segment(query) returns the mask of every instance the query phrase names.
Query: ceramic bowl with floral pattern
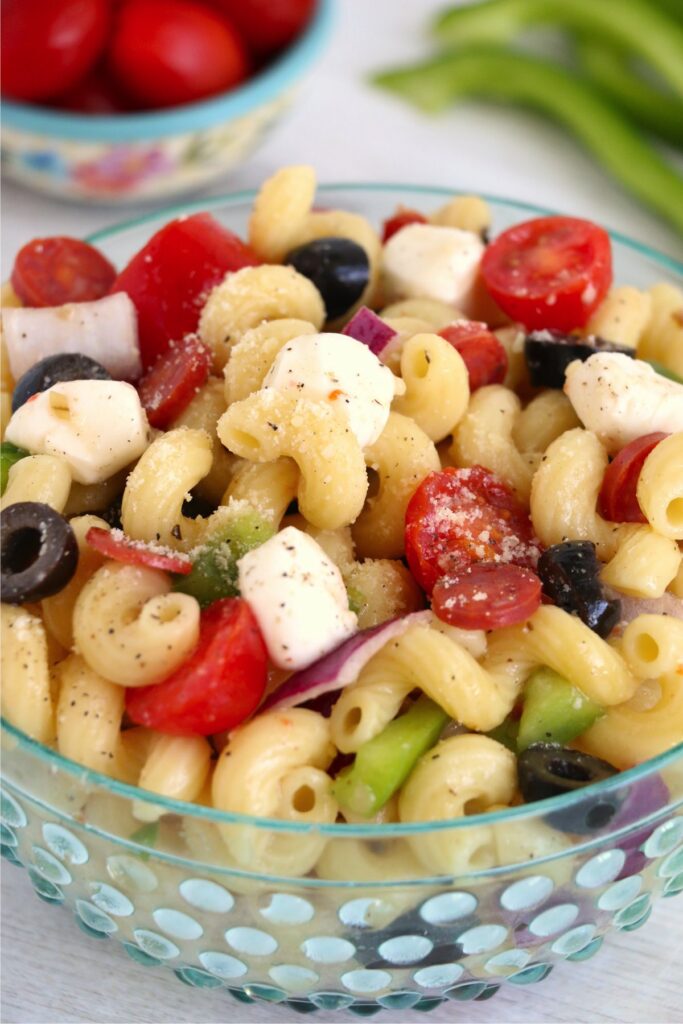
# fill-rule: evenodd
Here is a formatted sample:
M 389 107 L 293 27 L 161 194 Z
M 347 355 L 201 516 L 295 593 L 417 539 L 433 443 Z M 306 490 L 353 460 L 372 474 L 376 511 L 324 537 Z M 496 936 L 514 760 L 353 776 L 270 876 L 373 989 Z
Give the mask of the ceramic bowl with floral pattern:
M 323 49 L 331 26 L 333 0 L 319 0 L 315 13 L 307 28 L 279 58 L 238 88 L 200 102 L 170 109 L 107 116 L 87 115 L 8 101 L 2 103 L 2 167 L 4 175 L 36 190 L 63 199 L 100 204 L 123 204 L 169 198 L 199 190 L 226 175 L 253 153 L 269 129 L 292 103 L 299 80 Z

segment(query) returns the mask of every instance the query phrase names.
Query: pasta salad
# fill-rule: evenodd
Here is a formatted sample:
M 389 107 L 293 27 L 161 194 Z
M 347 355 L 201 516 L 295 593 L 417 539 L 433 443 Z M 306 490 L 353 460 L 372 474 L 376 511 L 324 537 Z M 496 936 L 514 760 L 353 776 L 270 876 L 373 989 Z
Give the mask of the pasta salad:
M 458 195 L 435 212 L 399 209 L 379 230 L 356 212 L 316 208 L 313 169 L 294 165 L 266 180 L 254 203 L 246 242 L 203 212 L 167 223 L 119 272 L 91 244 L 68 238 L 36 239 L 20 250 L 3 294 L 2 467 L 2 713 L 13 726 L 88 768 L 168 798 L 266 818 L 312 823 L 438 821 L 545 799 L 604 779 L 683 742 L 683 292 L 668 283 L 645 290 L 613 283 L 610 238 L 597 224 L 571 217 L 536 217 L 491 238 L 490 211 L 482 198 Z M 219 833 L 231 861 L 241 868 L 282 868 L 274 847 L 227 825 Z M 290 874 L 320 869 L 325 837 L 313 834 L 286 861 Z M 427 870 L 453 870 L 453 851 L 425 841 L 414 852 Z M 624 810 L 603 801 L 570 826 L 578 835 L 605 824 Z M 134 811 L 142 821 L 164 812 L 148 803 Z

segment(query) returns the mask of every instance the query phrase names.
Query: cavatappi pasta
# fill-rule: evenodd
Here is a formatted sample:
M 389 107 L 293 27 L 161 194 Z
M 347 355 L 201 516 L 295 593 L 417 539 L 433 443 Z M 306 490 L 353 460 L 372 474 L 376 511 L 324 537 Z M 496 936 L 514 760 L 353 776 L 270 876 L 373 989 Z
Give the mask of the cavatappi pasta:
M 541 323 L 489 279 L 487 268 L 511 243 L 504 233 L 484 248 L 492 224 L 489 206 L 476 196 L 459 196 L 381 243 L 377 227 L 353 211 L 316 209 L 313 169 L 294 165 L 270 177 L 256 198 L 249 226 L 250 257 L 196 294 L 196 334 L 205 357 L 204 376 L 176 350 L 173 385 L 141 329 L 134 358 L 148 368 L 137 384 L 81 377 L 75 390 L 60 392 L 59 353 L 44 345 L 56 368 L 46 389 L 17 380 L 13 413 L 5 347 L 15 345 L 13 328 L 3 336 L 3 497 L 2 712 L 11 725 L 89 769 L 147 790 L 131 806 L 131 823 L 167 822 L 168 801 L 186 801 L 228 812 L 304 825 L 452 821 L 533 800 L 538 773 L 560 763 L 585 773 L 625 769 L 683 742 L 683 380 L 683 294 L 670 283 L 644 290 L 608 282 L 568 331 L 559 325 L 570 303 L 557 283 Z M 457 874 L 556 854 L 570 843 L 569 828 L 512 822 L 508 831 L 478 823 L 462 837 L 447 829 L 402 839 L 386 850 L 308 830 L 264 830 L 251 823 L 187 823 L 179 843 L 238 870 L 380 883 L 386 879 Z M 611 392 L 587 409 L 559 362 L 569 346 L 585 364 L 582 388 L 599 390 L 592 357 L 609 366 Z M 544 729 L 533 734 L 528 709 L 541 693 Z M 540 350 L 540 378 L 531 376 L 531 330 Z M 21 299 L 3 288 L 3 306 L 21 314 Z M 135 454 L 108 470 L 119 447 Z M 597 352 L 596 336 L 619 349 Z M 673 377 L 646 368 L 651 358 Z

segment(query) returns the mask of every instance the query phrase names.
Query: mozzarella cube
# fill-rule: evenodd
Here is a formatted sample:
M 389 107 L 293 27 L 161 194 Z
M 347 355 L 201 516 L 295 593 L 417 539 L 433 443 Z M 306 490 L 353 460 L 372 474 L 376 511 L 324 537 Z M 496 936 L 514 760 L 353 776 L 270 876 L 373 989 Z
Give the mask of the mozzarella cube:
M 596 353 L 585 361 L 575 360 L 566 369 L 564 390 L 585 427 L 596 434 L 611 455 L 636 439 L 652 432 L 676 433 L 683 430 L 683 385 L 658 374 L 649 364 L 620 353 Z
M 271 659 L 276 666 L 284 669 L 295 670 L 304 668 L 332 650 L 357 631 L 357 616 L 348 608 L 348 597 L 340 570 L 311 536 L 294 527 L 287 527 L 263 544 L 247 553 L 238 562 L 239 586 L 242 597 L 248 602 L 257 620 Z
M 478 235 L 455 228 L 426 224 L 411 224 L 394 234 L 384 246 L 382 270 L 386 302 L 406 298 L 430 298 L 466 310 L 470 304 L 485 246 Z
M 405 385 L 363 343 L 343 334 L 322 333 L 295 337 L 280 350 L 264 380 L 263 387 L 284 391 L 294 389 L 304 398 L 333 403 L 347 421 L 362 449 L 376 442 L 386 425 L 394 396 L 405 392 Z
M 74 481 L 85 484 L 101 483 L 139 457 L 150 443 L 150 428 L 137 392 L 132 385 L 118 381 L 83 380 L 58 383 L 45 391 L 35 394 L 12 415 L 6 430 L 6 439 L 34 454 L 59 455 L 68 464 Z

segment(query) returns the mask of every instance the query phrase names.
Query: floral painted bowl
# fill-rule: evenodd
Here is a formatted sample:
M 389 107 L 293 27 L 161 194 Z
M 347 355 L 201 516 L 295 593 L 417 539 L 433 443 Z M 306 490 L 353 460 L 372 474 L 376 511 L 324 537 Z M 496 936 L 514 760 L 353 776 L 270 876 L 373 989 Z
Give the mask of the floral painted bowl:
M 2 102 L 2 173 L 24 185 L 59 198 L 98 204 L 122 204 L 171 198 L 207 187 L 244 161 L 260 143 L 271 126 L 292 103 L 299 80 L 323 49 L 331 28 L 333 0 L 318 0 L 317 10 L 305 31 L 277 60 L 240 87 L 207 100 L 167 110 L 105 116 L 84 115 L 9 101 Z
M 428 1011 L 444 1003 L 489 999 L 503 986 L 527 986 L 595 955 L 612 932 L 629 932 L 647 923 L 654 901 L 683 892 L 683 745 L 594 786 L 538 803 L 450 821 L 375 825 L 313 825 L 224 813 L 208 807 L 170 801 L 90 771 L 32 740 L 3 721 L 0 850 L 8 863 L 24 867 L 39 899 L 67 910 L 78 928 L 152 970 L 171 971 L 181 982 L 199 988 L 223 988 L 237 1001 L 282 1003 L 297 1012 L 342 1009 L 367 1017 L 381 1009 Z M 157 212 L 91 238 L 112 262 L 122 265 L 171 216 L 206 208 L 233 230 L 244 233 L 254 194 L 243 193 Z M 399 205 L 428 209 L 442 204 L 449 190 L 378 184 L 329 186 L 320 190 L 321 204 L 361 213 L 377 224 Z M 624 238 L 613 235 L 615 280 L 647 288 L 659 280 L 681 283 L 683 266 Z M 275 875 L 245 870 L 232 863 L 221 829 L 246 844 L 277 846 L 290 868 Z M 459 844 L 478 869 L 457 875 L 432 876 L 421 864 L 421 848 Z M 490 197 L 495 231 L 547 210 Z M 294 868 L 316 847 L 315 869 L 302 876 Z

